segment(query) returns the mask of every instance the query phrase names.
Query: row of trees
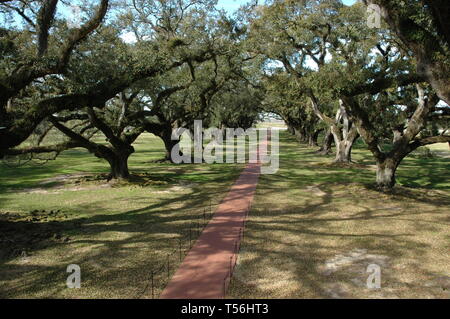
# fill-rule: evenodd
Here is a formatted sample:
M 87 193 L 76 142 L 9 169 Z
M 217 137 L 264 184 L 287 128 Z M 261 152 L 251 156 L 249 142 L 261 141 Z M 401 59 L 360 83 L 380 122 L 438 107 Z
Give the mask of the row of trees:
M 418 147 L 430 144 L 450 141 L 448 132 L 450 61 L 447 18 L 449 4 L 442 1 L 367 1 L 346 7 L 339 1 L 275 1 L 255 12 L 250 24 L 249 51 L 266 56 L 263 80 L 267 89 L 267 109 L 280 115 L 287 123 L 291 132 L 301 141 L 316 145 L 319 132 L 324 132 L 324 141 L 319 153 L 328 154 L 333 140 L 336 147 L 335 162 L 351 163 L 351 151 L 356 140 L 361 136 L 377 162 L 377 183 L 380 188 L 389 189 L 395 185 L 395 173 L 402 160 Z M 366 5 L 377 5 L 388 24 L 377 28 L 369 28 Z
M 130 1 L 114 4 L 106 0 L 95 7 L 82 6 L 86 17 L 92 17 L 75 29 L 68 28 L 67 19 L 56 14 L 63 4 L 56 1 L 1 1 L 2 13 L 12 19 L 2 33 L 2 61 L 0 111 L 1 126 L 0 135 L 0 155 L 5 156 L 42 153 L 58 154 L 70 148 L 82 147 L 97 157 L 107 160 L 111 168 L 110 178 L 129 178 L 128 159 L 134 152 L 133 144 L 143 132 L 150 132 L 161 138 L 166 148 L 166 160 L 170 160 L 171 149 L 178 142 L 171 139 L 173 129 L 180 127 L 193 127 L 194 120 L 202 119 L 208 124 L 221 126 L 230 125 L 241 125 L 245 128 L 252 126 L 257 116 L 258 101 L 261 97 L 257 89 L 250 86 L 246 74 L 247 63 L 253 59 L 241 49 L 245 32 L 240 29 L 237 22 L 229 19 L 221 12 L 214 9 L 215 1 L 186 0 L 156 1 Z M 61 143 L 53 143 L 55 130 L 66 137 Z M 13 22 L 21 17 L 24 24 L 17 28 L 13 28 Z M 123 38 L 124 30 L 133 39 L 125 42 Z
M 324 136 L 319 154 L 330 154 L 333 141 L 336 149 L 335 162 L 351 162 L 352 147 L 358 138 L 362 138 L 377 162 L 377 185 L 388 190 L 395 185 L 395 173 L 403 158 L 422 145 L 450 141 L 447 131 L 450 96 L 450 67 L 448 2 L 419 0 L 396 1 L 366 0 L 352 6 L 344 6 L 340 0 L 267 1 L 264 5 L 249 3 L 232 19 L 216 9 L 214 0 L 133 0 L 117 2 L 102 0 L 92 5 L 83 4 L 81 24 L 74 28 L 67 24 L 63 0 L 2 0 L 0 4 L 0 14 L 8 20 L 0 29 L 0 157 L 34 153 L 59 153 L 69 148 L 82 147 L 111 165 L 111 178 L 127 178 L 129 174 L 127 160 L 134 151 L 133 144 L 143 132 L 150 132 L 161 138 L 166 148 L 166 159 L 170 161 L 170 151 L 177 142 L 171 140 L 172 130 L 179 127 L 192 128 L 194 120 L 203 120 L 206 126 L 250 128 L 262 111 L 275 113 L 282 117 L 298 140 L 316 147 L 320 135 Z M 367 5 L 377 5 L 386 23 L 379 28 L 368 27 Z M 55 131 L 64 137 L 59 143 L 50 143 Z M 125 31 L 129 41 L 123 40 Z

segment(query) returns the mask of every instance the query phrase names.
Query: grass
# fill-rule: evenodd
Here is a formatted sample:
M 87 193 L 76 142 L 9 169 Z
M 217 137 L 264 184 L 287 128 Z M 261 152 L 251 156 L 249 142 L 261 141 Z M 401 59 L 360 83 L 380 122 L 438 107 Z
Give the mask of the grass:
M 179 248 L 179 239 L 184 235 L 183 250 L 188 249 L 187 233 L 192 224 L 203 220 L 204 210 L 214 209 L 238 176 L 243 165 L 173 165 L 155 162 L 163 157 L 163 146 L 159 139 L 145 134 L 136 144 L 136 153 L 129 159 L 132 173 L 139 174 L 147 183 L 122 183 L 110 184 L 96 179 L 95 175 L 109 172 L 107 164 L 82 150 L 73 150 L 63 153 L 58 159 L 43 166 L 30 164 L 16 168 L 1 167 L 0 178 L 0 296 L 4 298 L 148 298 L 152 295 L 147 287 L 150 271 L 166 263 L 167 255 Z M 71 264 L 80 265 L 82 274 L 82 289 L 71 290 L 66 288 L 66 267 Z M 166 275 L 154 279 L 158 294 L 167 282 Z M 175 269 L 180 260 L 177 254 L 171 258 L 171 270 Z M 193 230 L 192 237 L 197 237 Z
M 238 298 L 419 297 L 448 298 L 449 199 L 450 179 L 448 145 L 436 145 L 431 149 L 446 157 L 422 158 L 418 153 L 405 160 L 398 173 L 399 188 L 391 195 L 381 194 L 371 188 L 375 172 L 374 161 L 360 142 L 354 150 L 354 160 L 359 164 L 349 168 L 330 165 L 332 157 L 318 157 L 312 149 L 300 145 L 285 132 L 281 132 L 281 170 L 276 175 L 263 175 L 260 180 L 238 266 L 228 296 Z M 17 168 L 0 167 L 0 298 L 151 298 L 148 285 L 150 271 L 161 266 L 178 246 L 180 237 L 186 238 L 189 227 L 200 219 L 212 200 L 213 208 L 218 204 L 239 174 L 242 165 L 175 165 L 155 162 L 164 155 L 162 143 L 152 135 L 144 135 L 136 144 L 137 153 L 130 158 L 130 169 L 139 176 L 137 182 L 106 184 L 95 176 L 109 172 L 106 163 L 81 150 L 71 150 L 44 166 L 31 164 Z M 367 266 L 370 262 L 382 266 L 382 290 L 366 290 Z M 66 267 L 71 264 L 81 265 L 82 289 L 66 289 Z M 158 295 L 167 282 L 167 274 L 161 274 L 155 280 Z M 170 261 L 172 271 L 178 266 L 179 258 L 174 255 Z M 184 240 L 183 249 L 189 249 Z
M 425 159 L 415 156 L 406 159 L 398 171 L 399 185 L 393 194 L 379 193 L 371 187 L 375 173 L 374 161 L 360 142 L 354 150 L 354 160 L 359 164 L 349 169 L 328 164 L 333 157 L 317 157 L 312 149 L 299 145 L 285 133 L 282 137 L 281 146 L 280 171 L 274 175 L 263 175 L 260 179 L 239 261 L 228 294 L 230 298 L 449 298 L 450 281 L 449 272 L 450 221 L 449 217 L 450 197 L 450 159 L 437 157 Z M 378 290 L 367 289 L 367 266 L 375 263 L 381 267 L 382 288 Z M 438 145 L 433 148 L 448 153 L 448 145 Z
M 257 128 L 275 128 L 286 129 L 287 127 L 284 123 L 276 122 L 262 122 L 257 124 Z

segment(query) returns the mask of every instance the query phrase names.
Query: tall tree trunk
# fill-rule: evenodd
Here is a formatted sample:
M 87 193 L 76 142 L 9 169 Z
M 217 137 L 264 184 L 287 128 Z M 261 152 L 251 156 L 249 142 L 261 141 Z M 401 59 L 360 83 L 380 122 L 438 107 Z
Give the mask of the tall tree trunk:
M 165 150 L 164 160 L 173 163 L 172 154 L 171 154 L 174 147 L 179 143 L 180 143 L 181 137 L 176 140 L 172 140 L 172 133 L 176 128 L 176 124 L 169 121 L 161 117 L 160 119 L 161 123 L 147 123 L 145 128 L 149 133 L 153 134 L 158 137 L 162 140 L 164 144 Z
M 288 131 L 291 135 L 295 135 L 295 131 L 293 127 L 289 124 L 286 126 L 288 127 Z
M 339 101 L 340 105 L 339 109 L 337 111 L 335 119 L 330 118 L 321 112 L 317 98 L 311 92 L 311 103 L 312 109 L 319 119 L 320 119 L 327 124 L 334 139 L 336 147 L 336 157 L 334 161 L 336 163 L 351 163 L 351 153 L 353 145 L 359 136 L 357 128 L 350 120 L 342 100 Z
M 157 136 L 162 140 L 164 144 L 165 150 L 164 160 L 169 162 L 174 163 L 173 159 L 172 158 L 172 151 L 175 146 L 181 141 L 181 137 L 176 140 L 172 140 L 172 134 L 174 129 L 175 129 L 172 125 L 172 123 L 166 122 L 168 123 L 164 123 L 161 125 L 155 126 L 153 130 L 149 132 L 151 132 Z
M 352 159 L 351 157 L 351 153 L 353 146 L 354 140 L 339 140 L 339 139 L 335 137 L 336 149 L 336 156 L 334 162 L 337 163 L 350 163 Z
M 334 162 L 337 163 L 351 163 L 352 159 L 351 155 L 354 143 L 359 137 L 356 126 L 354 126 L 348 131 L 345 130 L 341 131 L 342 130 L 335 125 L 332 129 L 332 135 L 333 135 L 336 147 L 336 156 Z
M 392 189 L 396 183 L 396 172 L 399 165 L 401 162 L 392 158 L 387 158 L 383 160 L 377 160 L 377 165 L 376 182 L 379 189 L 386 190 Z
M 303 143 L 307 141 L 306 137 L 305 136 L 301 130 L 302 129 L 296 128 L 294 126 L 294 135 L 299 143 Z
M 108 154 L 105 159 L 107 160 L 110 165 L 110 174 L 108 178 L 108 180 L 115 179 L 128 179 L 130 176 L 128 165 L 128 161 L 129 157 L 132 154 L 129 152 L 123 152 L 121 153 L 111 152 L 111 154 Z
M 336 146 L 336 157 L 334 161 L 336 163 L 351 163 L 351 154 L 354 143 L 359 137 L 359 134 L 357 128 L 350 120 L 347 113 L 342 100 L 340 100 L 340 108 L 336 116 L 336 124 L 342 122 L 343 125 L 342 128 L 335 124 L 331 125 L 331 132 L 334 138 Z

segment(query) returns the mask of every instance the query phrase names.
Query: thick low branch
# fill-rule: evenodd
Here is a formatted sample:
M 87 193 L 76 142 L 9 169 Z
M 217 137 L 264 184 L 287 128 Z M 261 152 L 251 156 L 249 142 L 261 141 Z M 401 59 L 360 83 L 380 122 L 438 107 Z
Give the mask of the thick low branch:
M 413 142 L 409 144 L 410 153 L 411 152 L 419 147 L 433 144 L 442 143 L 450 143 L 450 135 L 440 135 L 438 136 L 426 137 L 414 140 Z
M 363 94 L 369 94 L 374 95 L 379 93 L 389 88 L 396 87 L 401 87 L 406 86 L 412 84 L 424 82 L 426 81 L 426 77 L 421 75 L 413 74 L 407 74 L 403 75 L 400 75 L 394 78 L 383 77 L 376 80 L 371 83 L 358 85 L 344 90 L 339 94 L 349 97 L 351 97 Z
M 10 75 L 0 78 L 1 87 L 0 88 L 0 106 L 5 105 L 9 99 L 15 96 L 23 89 L 36 79 L 52 74 L 59 74 L 63 73 L 69 61 L 73 49 L 93 31 L 98 27 L 106 14 L 109 0 L 102 0 L 99 8 L 94 17 L 79 29 L 75 29 L 69 36 L 65 43 L 62 46 L 57 61 L 52 61 L 51 64 L 41 64 L 41 56 L 47 51 L 48 33 L 52 23 L 56 8 L 57 0 L 47 0 L 40 12 L 38 24 L 38 58 L 27 62 Z
M 58 69 L 62 70 L 68 63 L 71 54 L 76 45 L 82 41 L 100 25 L 107 12 L 108 8 L 109 2 L 108 0 L 101 0 L 100 5 L 95 15 L 85 24 L 79 28 L 72 31 L 68 38 L 68 39 L 61 49 L 59 62 Z
M 448 41 L 449 31 L 442 32 L 443 28 L 448 27 L 448 21 L 442 24 L 442 19 L 450 17 L 449 11 L 450 5 L 447 0 L 426 1 L 428 8 L 420 2 L 405 8 L 400 1 L 378 0 L 363 0 L 367 4 L 374 4 L 380 6 L 382 15 L 391 28 L 414 55 L 417 61 L 417 73 L 424 76 L 431 85 L 441 99 L 450 104 L 450 79 L 449 74 L 450 66 L 448 62 L 449 56 L 449 47 Z M 430 16 L 432 17 L 435 30 L 430 29 L 426 26 L 422 26 L 414 18 L 414 16 L 425 15 L 432 9 Z M 436 14 L 437 10 L 443 14 Z M 417 8 L 417 11 L 411 11 Z
M 82 144 L 77 142 L 69 141 L 71 142 L 67 142 L 55 145 L 45 146 L 40 146 L 23 148 L 13 149 L 7 150 L 4 155 L 14 156 L 28 154 L 33 154 L 54 153 L 58 153 L 58 154 L 66 150 L 79 147 L 82 147 Z
M 143 69 L 123 78 L 113 78 L 108 80 L 108 82 L 101 83 L 89 89 L 83 94 L 70 94 L 46 99 L 29 108 L 23 116 L 9 127 L 0 129 L 0 153 L 4 150 L 17 146 L 27 138 L 34 130 L 39 123 L 47 117 L 65 110 L 71 111 L 88 106 L 92 107 L 103 108 L 106 102 L 129 87 L 134 83 L 140 80 L 162 74 L 173 69 L 181 66 L 190 61 L 201 63 L 206 61 L 212 59 L 213 55 L 209 48 L 202 51 L 193 53 L 187 56 L 182 59 L 163 66 L 156 65 Z
M 119 148 L 126 148 L 130 146 L 125 143 L 118 137 L 114 134 L 114 132 L 111 127 L 110 127 L 98 116 L 93 108 L 87 108 L 87 112 L 90 120 L 93 125 L 100 130 L 101 130 L 108 140 L 114 147 Z
M 331 118 L 326 115 L 321 111 L 319 106 L 319 102 L 314 93 L 313 93 L 311 89 L 310 92 L 308 94 L 310 98 L 311 104 L 312 109 L 316 116 L 325 123 L 330 126 L 335 124 L 335 121 Z

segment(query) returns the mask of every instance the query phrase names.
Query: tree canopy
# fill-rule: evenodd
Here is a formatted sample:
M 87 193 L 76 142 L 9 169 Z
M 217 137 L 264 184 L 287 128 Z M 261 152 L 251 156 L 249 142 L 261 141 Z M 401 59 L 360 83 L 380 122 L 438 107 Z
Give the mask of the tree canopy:
M 352 146 L 361 137 L 377 161 L 377 186 L 389 189 L 395 185 L 395 171 L 405 157 L 420 146 L 441 142 L 449 142 L 448 125 L 450 94 L 449 1 L 410 0 L 406 1 L 365 0 L 348 7 L 338 0 L 294 0 L 251 2 L 233 16 L 217 9 L 217 0 L 143 0 L 79 2 L 80 20 L 77 25 L 71 22 L 65 1 L 51 0 L 30 1 L 0 0 L 0 14 L 5 19 L 0 28 L 0 157 L 47 153 L 58 154 L 69 148 L 82 147 L 111 165 L 111 178 L 128 178 L 127 158 L 135 152 L 133 145 L 141 134 L 148 131 L 161 138 L 166 148 L 166 160 L 171 160 L 170 151 L 177 142 L 172 139 L 172 130 L 182 127 L 192 129 L 195 120 L 203 120 L 207 126 L 248 128 L 253 126 L 262 112 L 279 114 L 299 141 L 317 147 L 319 135 L 324 135 L 323 153 L 329 153 L 333 140 L 336 148 L 335 162 L 352 163 Z M 367 5 L 376 5 L 385 22 L 375 29 L 368 24 Z M 48 137 L 59 135 L 57 143 Z

